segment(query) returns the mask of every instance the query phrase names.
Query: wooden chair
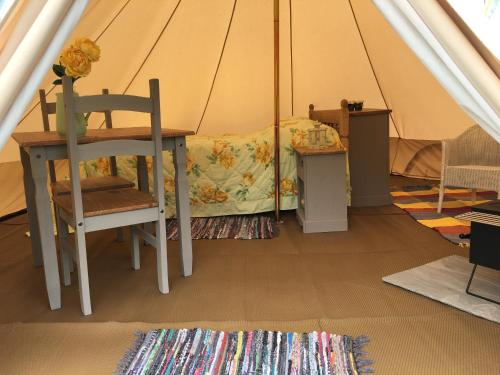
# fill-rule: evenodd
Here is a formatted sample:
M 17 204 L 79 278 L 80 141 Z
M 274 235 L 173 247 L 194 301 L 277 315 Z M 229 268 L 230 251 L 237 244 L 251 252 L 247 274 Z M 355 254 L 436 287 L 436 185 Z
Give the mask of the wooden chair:
M 150 97 L 139 97 L 127 95 L 102 95 L 74 97 L 71 78 L 63 76 L 63 89 L 65 105 L 66 133 L 71 182 L 70 194 L 58 194 L 54 196 L 58 219 L 74 228 L 75 234 L 75 247 L 69 243 L 66 225 L 62 225 L 62 231 L 59 239 L 62 250 L 64 285 L 70 285 L 70 265 L 72 258 L 69 252 L 74 252 L 78 271 L 81 307 L 84 315 L 91 314 L 91 309 L 85 238 L 85 233 L 104 229 L 131 226 L 132 267 L 139 270 L 139 235 L 157 250 L 157 265 L 158 285 L 161 293 L 168 293 L 168 279 L 166 237 L 164 206 L 164 187 L 161 127 L 158 80 L 149 80 Z M 129 154 L 153 157 L 154 193 L 138 191 L 134 188 L 127 188 L 93 191 L 82 191 L 79 172 L 79 161 L 104 156 L 112 156 Z M 148 141 L 132 140 L 117 140 L 78 144 L 73 124 L 74 114 L 92 111 L 110 111 L 120 110 L 150 113 L 152 140 Z M 151 222 L 155 223 L 155 236 L 147 232 L 138 225 Z
M 112 156 L 109 158 L 110 172 L 110 176 L 96 177 L 87 178 L 81 180 L 82 191 L 95 191 L 113 189 L 129 188 L 134 186 L 134 183 L 122 177 L 118 176 L 116 157 Z M 49 173 L 52 195 L 63 194 L 69 194 L 71 189 L 71 182 L 67 180 L 62 180 L 58 181 L 53 160 L 49 160 Z M 56 102 L 47 102 L 45 90 L 40 89 L 39 94 L 42 117 L 43 128 L 45 132 L 50 132 L 50 121 L 49 116 L 56 114 Z M 111 128 L 112 124 L 111 111 L 104 111 L 106 128 Z M 121 228 L 117 228 L 117 240 L 122 241 L 123 239 Z M 101 91 L 106 95 L 110 93 L 107 89 Z

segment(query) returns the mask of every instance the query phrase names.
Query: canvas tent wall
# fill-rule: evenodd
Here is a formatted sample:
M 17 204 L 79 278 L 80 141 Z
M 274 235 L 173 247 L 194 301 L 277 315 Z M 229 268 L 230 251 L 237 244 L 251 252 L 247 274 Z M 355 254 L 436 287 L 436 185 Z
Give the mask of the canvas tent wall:
M 76 90 L 83 94 L 99 92 L 104 86 L 114 93 L 146 94 L 148 78 L 160 78 L 164 126 L 197 130 L 199 134 L 244 133 L 272 124 L 273 115 L 273 1 L 261 0 L 217 0 L 209 1 L 187 0 L 90 0 L 87 9 L 68 41 L 78 36 L 85 36 L 98 41 L 103 55 L 89 76 L 77 82 Z M 280 74 L 280 117 L 307 116 L 309 103 L 314 103 L 317 109 L 338 108 L 341 98 L 364 99 L 366 107 L 392 108 L 390 135 L 411 140 L 437 140 L 455 136 L 474 123 L 451 98 L 393 30 L 371 1 L 363 0 L 326 1 L 322 0 L 282 0 L 280 6 Z M 24 207 L 19 151 L 12 139 L 0 152 L 0 192 L 4 198 L 0 204 L 0 216 Z M 16 131 L 41 130 L 40 110 L 35 97 Z M 143 123 L 142 118 L 117 113 L 114 122 L 120 126 L 131 126 Z M 60 87 L 52 88 L 54 75 L 49 71 L 41 86 L 49 92 L 49 100 L 53 100 Z M 100 127 L 103 121 L 101 115 L 91 115 L 89 127 Z

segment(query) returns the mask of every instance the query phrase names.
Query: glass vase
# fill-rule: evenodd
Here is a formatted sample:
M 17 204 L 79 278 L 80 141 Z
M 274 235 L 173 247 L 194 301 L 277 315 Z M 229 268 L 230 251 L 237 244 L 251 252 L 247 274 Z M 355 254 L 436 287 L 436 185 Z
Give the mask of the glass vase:
M 63 93 L 56 93 L 56 127 L 57 133 L 61 136 L 66 137 L 66 128 L 64 108 L 64 102 Z M 75 119 L 74 123 L 76 128 L 76 136 L 81 137 L 85 135 L 87 128 L 87 121 L 83 113 L 75 113 Z M 74 96 L 78 96 L 78 94 L 74 92 Z

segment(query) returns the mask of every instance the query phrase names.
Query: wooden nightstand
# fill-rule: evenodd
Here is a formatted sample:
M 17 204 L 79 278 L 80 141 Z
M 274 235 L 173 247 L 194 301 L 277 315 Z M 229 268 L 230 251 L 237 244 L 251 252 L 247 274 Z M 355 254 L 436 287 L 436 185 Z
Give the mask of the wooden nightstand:
M 317 149 L 305 147 L 294 147 L 297 158 L 297 182 L 299 195 L 298 199 L 297 218 L 305 233 L 340 231 L 346 231 L 348 227 L 347 218 L 346 177 L 346 151 L 332 146 L 325 148 Z
M 341 102 L 341 108 L 334 110 L 315 110 L 314 105 L 310 105 L 309 117 L 314 120 L 320 121 L 336 128 L 339 133 L 342 142 L 349 152 L 348 156 L 350 172 L 351 194 L 351 207 L 357 207 L 391 205 L 392 200 L 389 190 L 389 177 L 390 173 L 389 160 L 389 121 L 390 109 L 373 109 L 365 108 L 360 111 L 348 111 L 347 102 L 344 98 Z

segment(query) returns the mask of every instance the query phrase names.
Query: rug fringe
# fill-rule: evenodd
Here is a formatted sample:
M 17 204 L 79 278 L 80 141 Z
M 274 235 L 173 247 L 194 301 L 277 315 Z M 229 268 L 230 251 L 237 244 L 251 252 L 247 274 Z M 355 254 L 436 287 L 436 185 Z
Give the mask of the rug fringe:
M 142 344 L 143 344 L 146 337 L 146 332 L 137 331 L 135 334 L 136 338 L 133 343 L 123 356 L 119 362 L 114 372 L 117 375 L 125 374 L 131 363 L 135 357 Z
M 367 336 L 363 335 L 357 337 L 352 340 L 352 352 L 354 357 L 356 368 L 358 374 L 365 374 L 374 373 L 374 369 L 371 367 L 374 363 L 373 360 L 367 359 L 364 357 L 368 354 L 363 350 L 364 346 L 370 342 Z
M 211 217 L 195 217 L 191 218 L 191 235 L 193 240 L 204 239 L 270 239 L 279 235 L 279 227 L 273 218 L 267 214 L 255 214 L 253 215 L 234 215 Z M 178 240 L 178 234 L 177 221 L 174 219 L 167 219 L 166 224 L 167 240 Z

